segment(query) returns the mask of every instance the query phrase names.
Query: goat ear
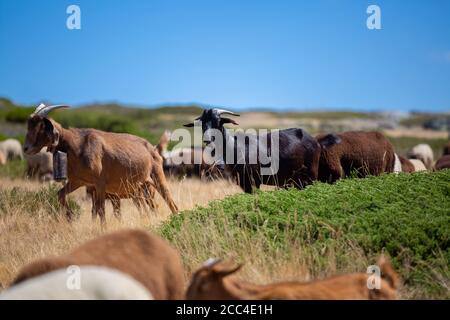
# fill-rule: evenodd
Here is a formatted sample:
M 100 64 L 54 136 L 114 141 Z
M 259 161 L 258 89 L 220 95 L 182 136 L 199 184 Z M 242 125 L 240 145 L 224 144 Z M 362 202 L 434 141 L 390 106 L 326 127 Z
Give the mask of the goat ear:
M 189 124 L 184 124 L 184 127 L 194 127 L 194 123 L 187 123 Z
M 51 138 L 51 147 L 46 149 L 49 151 L 53 149 L 58 145 L 59 141 L 59 134 L 58 130 L 54 127 L 51 121 L 47 118 L 43 118 L 44 123 L 44 127 L 46 132 Z
M 221 118 L 220 120 L 220 124 L 222 125 L 227 123 L 231 123 L 235 125 L 238 125 L 238 123 L 232 119 L 226 118 Z
M 225 277 L 238 271 L 242 268 L 243 265 L 241 264 L 237 265 L 229 264 L 225 264 L 221 263 L 212 267 L 213 272 L 217 275 L 221 277 Z
M 328 134 L 318 139 L 319 143 L 322 147 L 328 147 L 332 145 L 341 143 L 341 138 L 335 134 Z

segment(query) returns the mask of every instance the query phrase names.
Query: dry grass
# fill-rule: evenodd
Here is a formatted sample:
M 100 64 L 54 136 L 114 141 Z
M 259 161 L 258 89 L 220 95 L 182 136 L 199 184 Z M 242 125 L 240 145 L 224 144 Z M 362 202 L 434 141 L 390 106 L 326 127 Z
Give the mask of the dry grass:
M 119 221 L 113 217 L 111 204 L 107 202 L 107 229 L 102 231 L 99 222 L 92 223 L 91 216 L 91 200 L 86 196 L 84 188 L 74 192 L 71 196 L 81 207 L 81 217 L 70 224 L 63 219 L 54 219 L 44 212 L 30 216 L 20 208 L 8 208 L 8 215 L 0 215 L 0 288 L 8 286 L 16 273 L 23 265 L 37 258 L 50 255 L 57 255 L 65 252 L 86 240 L 94 238 L 103 233 L 123 228 L 143 228 L 148 229 L 156 227 L 160 222 L 169 217 L 170 211 L 161 197 L 157 195 L 157 203 L 159 207 L 156 214 L 141 214 L 133 204 L 131 200 L 122 200 L 122 220 Z M 206 205 L 211 199 L 221 199 L 228 195 L 239 192 L 240 188 L 226 181 L 205 182 L 195 179 L 188 179 L 180 181 L 173 180 L 169 182 L 174 199 L 181 210 L 191 209 L 198 205 Z M 0 179 L 0 190 L 18 187 L 22 189 L 32 191 L 40 189 L 43 185 L 38 183 L 19 179 Z

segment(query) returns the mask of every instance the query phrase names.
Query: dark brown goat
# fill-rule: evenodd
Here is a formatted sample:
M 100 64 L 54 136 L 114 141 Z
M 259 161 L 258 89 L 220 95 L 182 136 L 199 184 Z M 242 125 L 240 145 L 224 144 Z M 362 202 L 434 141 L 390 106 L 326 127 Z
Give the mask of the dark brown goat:
M 145 286 L 151 293 L 155 299 L 184 299 L 184 273 L 181 258 L 176 250 L 164 240 L 147 232 L 139 230 L 121 230 L 89 241 L 76 248 L 63 256 L 43 258 L 30 263 L 21 269 L 12 284 L 16 284 L 51 271 L 68 267 L 72 265 L 83 266 L 96 266 L 107 267 L 118 270 L 131 276 Z
M 339 179 L 350 175 L 355 171 L 359 177 L 363 177 L 367 175 L 379 175 L 385 172 L 388 173 L 393 172 L 395 161 L 394 149 L 392 145 L 381 133 L 376 132 L 351 131 L 338 134 L 328 134 L 320 135 L 316 137 L 322 147 L 319 170 L 319 180 L 323 182 L 334 182 Z M 341 141 L 338 144 L 336 137 Z
M 443 155 L 450 155 L 450 142 L 448 142 L 444 147 L 443 151 Z
M 435 170 L 439 170 L 446 169 L 450 168 L 450 155 L 445 155 L 438 159 L 438 160 L 435 165 Z
M 95 209 L 103 224 L 105 220 L 105 204 L 106 194 L 118 195 L 119 199 L 123 195 L 129 195 L 140 189 L 142 184 L 154 182 L 157 190 L 165 200 L 173 213 L 178 210 L 173 200 L 165 178 L 162 166 L 162 159 L 157 150 L 146 140 L 131 134 L 111 133 L 93 129 L 80 129 L 72 128 L 66 129 L 54 120 L 47 118 L 48 111 L 66 106 L 50 106 L 40 105 L 28 120 L 28 128 L 24 148 L 25 154 L 35 154 L 45 147 L 51 152 L 61 151 L 67 153 L 67 172 L 68 180 L 65 186 L 58 193 L 59 201 L 66 210 L 67 216 L 70 221 L 71 212 L 65 199 L 67 195 L 83 186 L 95 187 Z

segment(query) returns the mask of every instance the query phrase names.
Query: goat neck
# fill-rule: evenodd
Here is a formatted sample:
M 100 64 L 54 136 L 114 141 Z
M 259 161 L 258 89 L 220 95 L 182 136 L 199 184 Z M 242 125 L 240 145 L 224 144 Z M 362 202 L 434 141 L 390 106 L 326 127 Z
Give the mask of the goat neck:
M 81 141 L 80 130 L 72 128 L 67 129 L 63 128 L 60 124 L 53 120 L 52 121 L 53 125 L 59 134 L 59 141 L 57 146 L 51 151 L 54 152 L 59 151 L 67 153 L 72 152 L 77 156 L 81 147 Z
M 228 295 L 229 295 L 229 299 L 236 300 L 236 299 L 243 300 L 252 300 L 257 299 L 264 287 L 264 286 L 254 284 L 244 281 L 239 280 L 235 278 L 230 278 L 228 279 L 224 279 L 224 286 Z

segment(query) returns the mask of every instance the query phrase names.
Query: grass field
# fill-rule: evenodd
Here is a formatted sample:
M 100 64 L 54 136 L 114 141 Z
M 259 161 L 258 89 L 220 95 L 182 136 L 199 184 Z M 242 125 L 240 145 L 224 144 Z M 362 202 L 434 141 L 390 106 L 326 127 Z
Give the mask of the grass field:
M 173 217 L 163 202 L 158 196 L 159 209 L 157 214 L 141 215 L 129 200 L 123 201 L 123 220 L 119 221 L 112 217 L 112 207 L 107 205 L 107 231 L 130 227 L 138 227 L 157 232 L 170 241 L 182 255 L 187 276 L 205 260 L 210 257 L 223 257 L 246 263 L 240 276 L 262 283 L 280 280 L 309 280 L 346 272 L 365 271 L 368 265 L 373 264 L 380 253 L 385 252 L 392 256 L 394 265 L 403 279 L 401 298 L 450 298 L 450 183 L 450 170 L 441 172 L 392 175 L 362 179 L 343 180 L 334 185 L 317 183 L 303 191 L 291 190 L 260 191 L 253 195 L 242 194 L 238 187 L 225 181 L 203 182 L 195 179 L 171 180 L 170 184 L 175 200 L 183 212 Z M 21 266 L 38 257 L 62 253 L 82 242 L 103 233 L 98 222 L 92 223 L 90 216 L 90 201 L 81 189 L 71 196 L 73 207 L 80 215 L 71 225 L 63 219 L 54 200 L 57 187 L 18 179 L 0 178 L 0 284 L 6 287 Z

